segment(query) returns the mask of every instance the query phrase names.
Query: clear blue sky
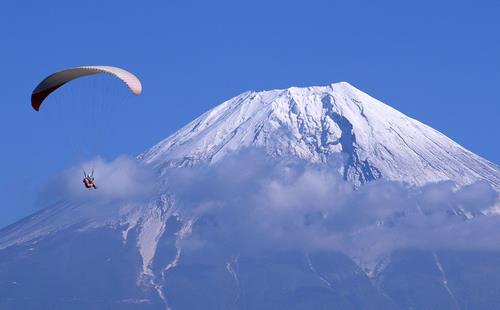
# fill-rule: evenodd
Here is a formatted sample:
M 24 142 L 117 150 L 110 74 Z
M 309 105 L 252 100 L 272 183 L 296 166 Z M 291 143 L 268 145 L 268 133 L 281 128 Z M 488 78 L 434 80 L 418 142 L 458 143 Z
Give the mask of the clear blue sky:
M 0 14 L 2 84 L 0 122 L 1 141 L 0 228 L 36 210 L 36 193 L 47 179 L 70 165 L 66 147 L 58 133 L 64 126 L 31 111 L 29 98 L 33 88 L 47 73 L 70 66 L 104 64 L 124 67 L 138 74 L 144 85 L 143 96 L 129 99 L 127 94 L 108 89 L 120 86 L 112 79 L 93 84 L 87 81 L 72 85 L 51 103 L 62 104 L 67 100 L 84 101 L 98 100 L 113 101 L 115 97 L 127 103 L 109 119 L 118 133 L 99 149 L 99 153 L 110 160 L 119 154 L 136 155 L 167 136 L 198 115 L 221 102 L 244 91 L 302 86 L 323 85 L 339 81 L 346 81 L 403 112 L 441 131 L 467 148 L 498 164 L 500 160 L 499 130 L 500 94 L 500 1 L 400 1 L 268 0 L 236 1 L 232 0 L 104 1 L 100 0 L 72 1 L 62 0 L 44 1 L 4 0 Z M 85 121 L 72 116 L 67 123 L 81 124 Z M 87 95 L 95 89 L 104 90 L 105 95 Z

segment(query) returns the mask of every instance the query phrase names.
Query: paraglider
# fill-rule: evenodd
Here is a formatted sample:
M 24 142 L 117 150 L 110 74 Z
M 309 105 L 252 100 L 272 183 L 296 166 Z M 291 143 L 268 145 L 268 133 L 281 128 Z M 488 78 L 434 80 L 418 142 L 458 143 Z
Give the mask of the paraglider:
M 37 85 L 33 91 L 31 97 L 31 103 L 32 107 L 35 111 L 39 111 L 44 100 L 52 93 L 65 84 L 75 79 L 85 76 L 100 74 L 109 74 L 121 80 L 130 90 L 135 95 L 140 95 L 142 91 L 142 86 L 140 80 L 133 74 L 121 68 L 109 66 L 84 66 L 80 67 L 70 68 L 52 74 L 48 76 Z M 88 175 L 84 170 L 84 177 L 83 182 L 85 187 L 89 189 L 97 189 L 94 179 L 93 171 Z
M 142 92 L 142 87 L 141 83 L 137 77 L 131 73 L 123 69 L 109 66 L 85 66 L 81 67 L 72 68 L 60 71 L 50 75 L 40 82 L 32 92 L 31 101 L 32 107 L 38 112 L 45 98 L 47 97 L 53 92 L 65 84 L 75 79 L 85 76 L 99 74 L 109 74 L 114 76 L 124 82 L 127 87 L 131 90 L 133 94 L 138 95 Z
M 93 174 L 94 171 L 92 170 L 93 171 L 89 174 L 86 174 L 85 170 L 84 173 L 84 177 L 83 181 L 84 185 L 87 189 L 92 189 L 90 188 L 97 189 L 97 187 L 95 184 Z

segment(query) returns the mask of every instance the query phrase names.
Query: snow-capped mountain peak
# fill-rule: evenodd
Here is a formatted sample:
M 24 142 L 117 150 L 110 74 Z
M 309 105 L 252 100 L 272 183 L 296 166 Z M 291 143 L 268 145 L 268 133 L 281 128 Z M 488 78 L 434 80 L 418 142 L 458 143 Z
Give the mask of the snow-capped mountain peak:
M 140 156 L 148 164 L 164 167 L 175 167 L 217 162 L 229 154 L 251 147 L 263 148 L 270 157 L 292 156 L 316 163 L 325 162 L 335 156 L 343 158 L 343 164 L 338 169 L 346 179 L 357 185 L 380 178 L 418 185 L 452 179 L 459 184 L 466 184 L 484 178 L 498 188 L 500 184 L 497 166 L 470 152 L 432 128 L 403 114 L 345 82 L 341 82 L 322 87 L 292 88 L 258 92 L 248 91 L 225 102 L 202 115 Z
M 460 304 L 491 308 L 498 304 L 495 284 L 499 282 L 498 257 L 498 193 L 482 182 L 458 189 L 449 183 L 415 189 L 389 182 L 374 183 L 354 189 L 336 176 L 335 169 L 356 186 L 379 177 L 417 185 L 445 180 L 466 184 L 482 178 L 499 189 L 499 170 L 497 166 L 468 151 L 437 131 L 408 117 L 344 82 L 323 87 L 296 88 L 244 93 L 217 106 L 140 156 L 142 162 L 121 158 L 109 163 L 94 161 L 99 190 L 86 191 L 80 182 L 81 169 L 76 167 L 49 186 L 46 196 L 55 201 L 38 212 L 0 231 L 0 308 L 12 309 L 69 308 L 130 309 L 304 309 L 326 308 L 401 309 L 413 305 L 435 309 L 435 295 L 441 308 L 460 308 Z M 245 170 L 248 161 L 259 157 L 241 156 L 236 166 L 231 166 L 230 154 L 252 148 L 264 150 L 267 156 L 286 163 L 289 156 L 322 165 L 329 173 L 314 168 L 283 178 L 283 165 L 248 165 L 251 171 L 239 179 L 219 172 L 233 168 Z M 463 281 L 457 267 L 468 265 L 467 275 L 476 281 Z M 193 165 L 209 165 L 201 169 L 165 169 Z M 471 297 L 455 298 L 455 290 Z M 423 291 L 417 296 L 411 293 L 416 290 Z M 468 294 L 479 290 L 485 294 Z

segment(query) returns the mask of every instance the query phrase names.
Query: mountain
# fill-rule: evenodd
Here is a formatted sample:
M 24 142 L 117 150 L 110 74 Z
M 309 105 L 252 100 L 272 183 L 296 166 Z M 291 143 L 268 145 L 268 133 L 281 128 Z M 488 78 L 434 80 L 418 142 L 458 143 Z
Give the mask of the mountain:
M 420 309 L 495 308 L 500 300 L 495 287 L 500 280 L 499 251 L 495 238 L 499 224 L 495 213 L 486 211 L 498 206 L 499 167 L 472 153 L 430 127 L 408 117 L 342 81 L 328 86 L 244 93 L 217 106 L 141 155 L 136 163 L 121 159 L 109 163 L 97 163 L 95 176 L 100 187 L 96 192 L 83 191 L 81 184 L 73 186 L 74 173 L 60 177 L 67 185 L 58 184 L 48 192 L 52 202 L 42 210 L 0 231 L 0 309 Z
M 259 92 L 247 92 L 227 101 L 199 117 L 177 132 L 155 146 L 140 157 L 147 163 L 158 167 L 188 166 L 200 163 L 213 163 L 224 159 L 227 155 L 248 147 L 263 147 L 269 155 L 275 158 L 291 156 L 314 162 L 325 162 L 336 155 L 343 156 L 344 162 L 339 169 L 346 179 L 357 185 L 380 178 L 417 185 L 447 180 L 451 180 L 463 185 L 483 178 L 498 188 L 500 184 L 497 166 L 465 149 L 436 130 L 403 114 L 366 94 L 345 82 L 341 82 L 324 87 L 293 88 Z

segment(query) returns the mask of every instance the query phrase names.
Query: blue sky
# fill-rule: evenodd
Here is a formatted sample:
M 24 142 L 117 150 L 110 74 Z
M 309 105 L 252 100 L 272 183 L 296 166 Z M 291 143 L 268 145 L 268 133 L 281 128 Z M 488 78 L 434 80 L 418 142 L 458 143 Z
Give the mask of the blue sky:
M 120 154 L 137 155 L 197 116 L 221 102 L 247 90 L 323 85 L 344 80 L 410 116 L 439 130 L 470 150 L 498 164 L 500 162 L 498 115 L 500 111 L 500 3 L 498 1 L 327 1 L 327 0 L 290 1 L 3 1 L 0 13 L 2 80 L 0 136 L 2 142 L 0 194 L 3 204 L 0 208 L 0 227 L 13 222 L 37 209 L 37 193 L 48 179 L 75 162 L 65 141 L 75 128 L 81 128 L 87 121 L 73 111 L 55 109 L 36 113 L 30 109 L 30 92 L 46 74 L 66 67 L 97 64 L 117 65 L 138 74 L 145 89 L 140 97 L 134 98 L 123 90 L 114 90 L 121 85 L 112 79 L 98 78 L 68 85 L 59 96 L 50 97 L 49 105 L 75 101 L 75 105 L 95 101 L 112 105 L 98 121 L 112 128 L 113 134 L 103 133 L 95 152 L 110 160 Z M 60 121 L 61 111 L 68 111 L 67 119 Z

